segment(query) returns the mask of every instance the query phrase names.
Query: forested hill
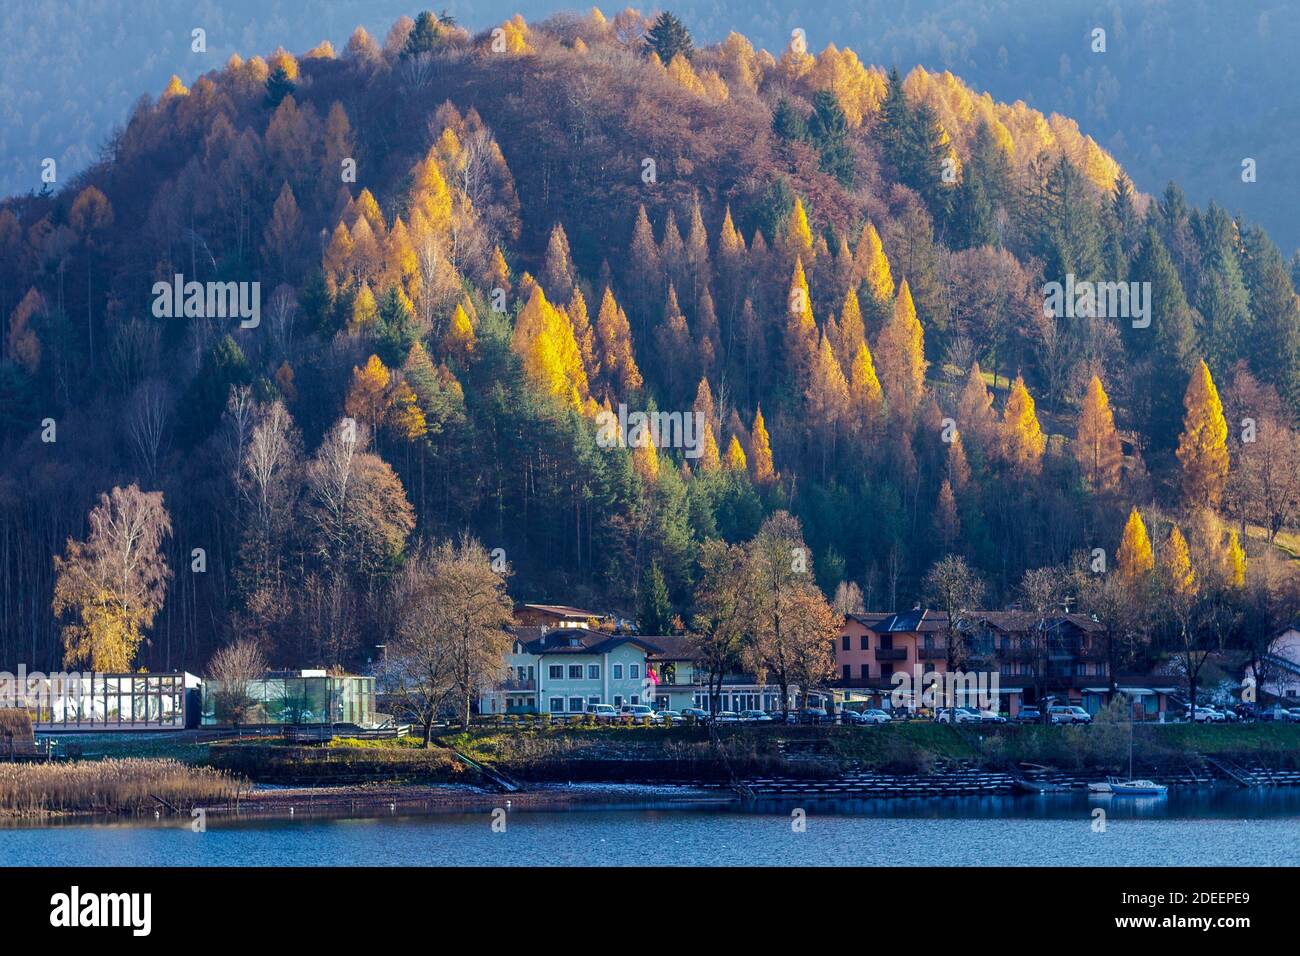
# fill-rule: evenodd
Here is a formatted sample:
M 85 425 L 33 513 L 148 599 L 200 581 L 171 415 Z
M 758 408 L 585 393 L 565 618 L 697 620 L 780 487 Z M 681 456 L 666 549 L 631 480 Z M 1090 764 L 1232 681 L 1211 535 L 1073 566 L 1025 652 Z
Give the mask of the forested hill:
M 527 24 L 519 17 L 476 35 L 429 14 L 399 20 L 382 42 L 358 29 L 342 47 L 252 55 L 143 99 L 100 163 L 53 193 L 7 200 L 0 209 L 0 313 L 7 317 L 0 377 L 0 663 L 54 667 L 96 628 L 85 616 L 99 585 L 62 574 L 106 548 L 101 517 L 134 515 L 166 554 L 120 625 L 148 636 L 133 665 L 194 668 L 234 636 L 256 637 L 275 661 L 358 665 L 393 626 L 393 575 L 423 544 L 468 531 L 510 561 L 512 596 L 688 620 L 702 542 L 747 539 L 778 508 L 798 516 L 822 590 L 881 608 L 921 600 L 923 572 L 944 554 L 962 554 L 992 585 L 991 601 L 1010 601 L 1024 571 L 1118 549 L 1124 519 L 1138 505 L 1159 551 L 1179 520 L 1206 580 L 1248 555 L 1253 576 L 1233 586 L 1275 589 L 1284 573 L 1271 542 L 1295 517 L 1293 416 L 1300 398 L 1300 313 L 1283 259 L 1263 231 L 1216 208 L 1193 209 L 1173 184 L 1156 199 L 1136 194 L 1114 160 L 1067 119 L 981 97 L 951 75 L 866 66 L 848 49 L 757 51 L 740 35 L 701 49 L 676 19 L 592 13 Z M 607 447 L 597 416 L 619 408 L 700 413 L 707 425 L 699 458 L 668 446 Z M 1150 318 L 1044 315 L 1044 283 L 1149 282 Z M 228 317 L 155 287 L 156 283 L 257 283 L 258 312 Z

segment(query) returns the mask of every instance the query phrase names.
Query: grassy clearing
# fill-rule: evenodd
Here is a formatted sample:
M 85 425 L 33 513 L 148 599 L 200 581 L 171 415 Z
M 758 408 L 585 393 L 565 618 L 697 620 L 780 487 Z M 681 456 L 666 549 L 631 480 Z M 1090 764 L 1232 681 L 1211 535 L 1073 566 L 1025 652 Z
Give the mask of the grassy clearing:
M 79 759 L 125 759 L 129 758 L 168 759 L 191 765 L 203 765 L 207 760 L 209 743 L 198 742 L 189 734 L 166 733 L 154 734 L 132 733 L 100 734 L 77 733 L 73 734 L 53 735 L 58 742 L 57 753 Z
M 125 759 L 77 762 L 0 764 L 0 816 L 32 816 L 56 813 L 138 814 L 158 808 L 157 796 L 183 811 L 198 805 L 209 805 L 233 801 L 248 789 L 246 782 L 231 774 L 210 768 L 191 767 L 174 760 Z
M 328 745 L 308 746 L 231 741 L 216 742 L 210 747 L 209 761 L 212 766 L 261 782 L 296 785 L 341 785 L 378 782 L 401 783 L 476 783 L 478 775 L 443 749 L 424 749 L 417 744 L 399 744 L 393 741 L 340 741 Z

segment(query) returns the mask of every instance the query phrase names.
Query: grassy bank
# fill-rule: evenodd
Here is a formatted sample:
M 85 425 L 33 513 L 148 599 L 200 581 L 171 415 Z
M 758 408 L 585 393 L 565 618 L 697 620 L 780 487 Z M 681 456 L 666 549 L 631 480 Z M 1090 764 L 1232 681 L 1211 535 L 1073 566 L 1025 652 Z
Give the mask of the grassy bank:
M 850 769 L 869 769 L 895 773 L 926 773 L 957 766 L 1006 769 L 1025 761 L 1070 770 L 1089 768 L 1117 770 L 1128 767 L 1129 725 L 1100 721 L 1092 726 L 952 726 L 918 721 L 878 727 L 794 727 L 733 725 L 719 729 L 719 751 L 704 728 L 551 727 L 522 729 L 478 728 L 445 736 L 443 742 L 472 758 L 526 780 L 719 780 L 765 774 L 825 777 Z M 1239 726 L 1189 725 L 1137 725 L 1132 739 L 1137 767 L 1181 766 L 1200 753 L 1288 769 L 1300 766 L 1300 724 L 1255 724 Z
M 217 804 L 236 800 L 247 788 L 247 784 L 233 775 L 211 768 L 191 767 L 174 760 L 116 759 L 95 761 L 15 764 L 0 764 L 0 816 L 33 816 L 70 813 L 131 814 L 150 812 L 163 806 L 155 796 L 183 812 L 195 806 Z
M 478 775 L 441 748 L 426 750 L 408 738 L 402 741 L 376 741 L 336 740 L 328 745 L 304 746 L 281 743 L 225 741 L 213 743 L 209 749 L 208 762 L 210 766 L 247 777 L 257 782 L 305 786 L 343 785 L 376 782 L 399 783 L 478 783 Z

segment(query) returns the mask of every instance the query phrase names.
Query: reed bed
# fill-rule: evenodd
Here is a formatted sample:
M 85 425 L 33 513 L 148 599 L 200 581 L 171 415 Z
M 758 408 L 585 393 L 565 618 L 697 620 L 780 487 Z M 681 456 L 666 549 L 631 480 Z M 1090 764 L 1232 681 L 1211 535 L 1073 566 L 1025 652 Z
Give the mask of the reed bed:
M 250 785 L 242 778 L 213 768 L 188 766 L 175 760 L 115 759 L 111 760 L 60 763 L 22 763 L 0 764 L 0 816 L 33 816 L 70 813 L 135 814 L 167 808 L 156 797 L 182 812 L 197 806 L 230 803 L 247 793 Z

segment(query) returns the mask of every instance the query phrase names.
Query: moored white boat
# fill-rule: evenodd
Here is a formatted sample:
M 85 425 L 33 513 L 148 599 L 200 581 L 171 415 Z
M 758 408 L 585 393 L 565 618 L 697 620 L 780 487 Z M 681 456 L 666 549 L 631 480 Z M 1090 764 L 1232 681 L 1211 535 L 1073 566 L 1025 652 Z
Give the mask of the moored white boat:
M 1125 781 L 1113 780 L 1109 783 L 1109 792 L 1118 795 L 1129 795 L 1158 796 L 1167 794 L 1167 786 L 1159 784 L 1147 779 Z

